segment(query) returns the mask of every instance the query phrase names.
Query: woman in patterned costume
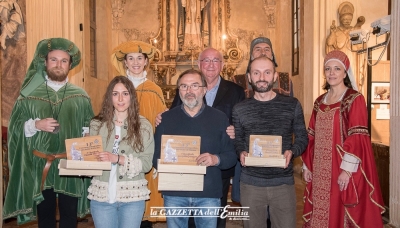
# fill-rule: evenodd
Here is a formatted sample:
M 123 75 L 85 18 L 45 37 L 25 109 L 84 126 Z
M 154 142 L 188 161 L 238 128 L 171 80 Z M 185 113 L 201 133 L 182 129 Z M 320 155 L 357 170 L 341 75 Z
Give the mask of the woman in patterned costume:
M 308 128 L 309 144 L 302 156 L 303 162 L 303 176 L 307 183 L 304 195 L 304 207 L 303 218 L 305 222 L 304 227 L 332 227 L 336 228 L 347 227 L 383 227 L 381 215 L 385 211 L 377 174 L 371 143 L 368 131 L 367 112 L 364 96 L 352 88 L 355 86 L 348 57 L 342 51 L 334 50 L 327 54 L 324 61 L 324 70 L 326 81 L 324 88 L 327 92 L 316 99 Z

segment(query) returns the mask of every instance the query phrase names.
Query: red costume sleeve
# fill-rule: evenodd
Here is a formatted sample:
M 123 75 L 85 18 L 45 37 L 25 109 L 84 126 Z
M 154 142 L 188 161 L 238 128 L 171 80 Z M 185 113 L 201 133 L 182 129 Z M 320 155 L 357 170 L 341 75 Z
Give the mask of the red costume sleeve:
M 362 227 L 368 226 L 372 224 L 363 224 L 364 218 L 369 216 L 373 218 L 377 209 L 381 214 L 385 211 L 377 174 L 375 161 L 368 130 L 368 120 L 366 104 L 363 96 L 355 91 L 348 91 L 347 96 L 343 99 L 342 106 L 342 116 L 341 125 L 343 145 L 336 145 L 337 151 L 342 157 L 345 153 L 357 157 L 360 161 L 358 169 L 351 177 L 349 185 L 346 191 L 342 191 L 342 200 L 347 209 L 348 214 L 352 219 L 356 223 Z M 356 208 L 364 208 L 362 212 Z

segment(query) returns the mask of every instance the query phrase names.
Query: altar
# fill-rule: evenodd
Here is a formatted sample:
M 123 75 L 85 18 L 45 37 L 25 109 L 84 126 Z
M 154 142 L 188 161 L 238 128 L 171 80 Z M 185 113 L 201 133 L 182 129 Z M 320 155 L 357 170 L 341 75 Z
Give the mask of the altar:
M 171 103 L 175 93 L 175 86 L 179 74 L 188 69 L 192 68 L 197 69 L 199 53 L 207 47 L 215 48 L 222 53 L 224 64 L 221 75 L 224 79 L 235 81 L 235 75 L 245 74 L 250 55 L 249 52 L 251 39 L 261 36 L 269 37 L 273 43 L 277 39 L 288 40 L 291 38 L 282 35 L 290 31 L 289 20 L 282 20 L 281 26 L 277 26 L 277 20 L 287 9 L 277 1 L 265 0 L 254 0 L 251 5 L 260 5 L 260 7 L 251 7 L 238 1 L 224 0 L 213 1 L 209 0 L 149 0 L 145 3 L 120 0 L 113 0 L 113 21 L 112 42 L 114 46 L 129 40 L 140 40 L 151 44 L 157 48 L 157 52 L 150 64 L 150 69 L 147 76 L 162 88 L 167 105 Z M 282 55 L 281 48 L 282 42 L 274 46 L 275 55 L 283 59 L 290 59 L 289 55 Z M 281 68 L 283 72 L 290 72 L 290 65 Z M 246 17 L 249 13 L 255 17 Z M 151 4 L 158 7 L 149 7 Z M 282 25 L 287 23 L 287 27 Z

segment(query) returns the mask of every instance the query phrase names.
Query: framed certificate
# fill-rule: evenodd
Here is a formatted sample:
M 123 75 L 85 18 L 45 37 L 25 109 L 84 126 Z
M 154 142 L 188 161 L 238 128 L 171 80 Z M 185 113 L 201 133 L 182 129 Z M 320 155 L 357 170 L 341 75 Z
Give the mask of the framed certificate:
M 163 164 L 186 165 L 197 165 L 196 159 L 200 154 L 200 146 L 201 140 L 200 136 L 190 136 L 168 135 L 162 135 L 161 144 L 161 150 L 160 163 Z
M 67 157 L 68 160 L 85 161 L 97 161 L 97 159 L 94 154 L 97 152 L 99 152 L 103 151 L 102 140 L 101 136 L 87 136 L 89 137 L 74 138 L 65 140 L 66 149 Z

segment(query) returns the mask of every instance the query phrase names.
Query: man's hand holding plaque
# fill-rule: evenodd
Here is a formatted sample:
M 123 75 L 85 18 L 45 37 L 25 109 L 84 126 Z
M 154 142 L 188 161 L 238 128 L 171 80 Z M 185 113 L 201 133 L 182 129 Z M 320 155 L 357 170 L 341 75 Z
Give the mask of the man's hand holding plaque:
M 204 174 L 206 174 L 206 167 L 215 165 L 219 163 L 219 160 L 217 156 L 207 153 L 200 154 L 201 137 L 197 136 L 166 135 L 162 135 L 161 140 L 161 149 L 160 158 L 158 162 L 158 167 L 159 177 L 158 188 L 159 190 L 174 191 L 202 191 L 203 189 Z
M 207 166 L 217 166 L 215 165 L 219 164 L 219 160 L 218 156 L 208 153 L 202 153 L 204 154 L 200 154 L 196 159 L 196 161 L 198 165 Z
M 240 161 L 243 166 L 269 167 L 277 167 L 286 168 L 288 165 L 292 155 L 291 151 L 285 151 L 284 155 L 282 155 L 282 136 L 266 135 L 250 135 L 249 152 L 243 151 L 240 155 Z

